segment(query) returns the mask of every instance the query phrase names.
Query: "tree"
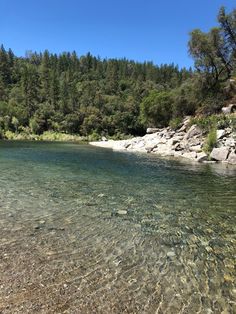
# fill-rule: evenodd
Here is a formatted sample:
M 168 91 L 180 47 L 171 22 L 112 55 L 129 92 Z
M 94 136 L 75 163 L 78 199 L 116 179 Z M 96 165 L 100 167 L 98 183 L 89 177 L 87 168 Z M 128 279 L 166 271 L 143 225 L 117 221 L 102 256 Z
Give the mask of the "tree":
M 148 97 L 144 98 L 144 100 L 142 101 L 140 109 L 141 113 L 141 120 L 144 125 L 150 127 L 162 127 L 167 126 L 171 118 L 172 113 L 171 102 L 172 104 L 171 96 L 170 92 L 165 91 L 161 92 L 155 91 L 151 91 Z

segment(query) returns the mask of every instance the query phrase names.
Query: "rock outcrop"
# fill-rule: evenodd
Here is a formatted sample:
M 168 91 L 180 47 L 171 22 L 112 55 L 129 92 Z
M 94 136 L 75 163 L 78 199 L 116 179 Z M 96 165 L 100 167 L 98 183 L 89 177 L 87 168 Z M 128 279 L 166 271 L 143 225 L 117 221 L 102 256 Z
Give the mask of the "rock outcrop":
M 226 147 L 221 147 L 219 148 L 213 148 L 213 149 L 210 155 L 211 159 L 218 161 L 226 161 L 227 158 L 229 154 L 229 149 Z
M 147 129 L 148 133 L 142 137 L 137 137 L 126 140 L 114 141 L 112 140 L 96 142 L 91 142 L 91 145 L 109 148 L 116 150 L 121 150 L 156 154 L 162 156 L 171 156 L 179 158 L 180 157 L 188 159 L 192 161 L 201 162 L 209 162 L 209 160 L 223 162 L 236 165 L 236 134 L 230 128 L 217 130 L 217 147 L 213 149 L 209 157 L 203 150 L 206 139 L 201 129 L 196 125 L 189 126 L 190 119 L 187 117 L 183 122 L 183 124 L 175 131 L 169 127 L 160 129 Z

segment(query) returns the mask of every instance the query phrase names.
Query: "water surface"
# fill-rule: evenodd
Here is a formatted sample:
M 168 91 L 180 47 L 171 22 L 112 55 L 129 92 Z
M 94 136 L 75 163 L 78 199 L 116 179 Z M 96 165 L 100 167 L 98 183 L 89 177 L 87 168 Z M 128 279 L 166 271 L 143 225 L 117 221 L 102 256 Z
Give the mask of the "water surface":
M 171 160 L 160 159 L 155 156 L 114 152 L 84 145 L 66 143 L 0 142 L 0 313 L 187 313 L 236 313 L 235 265 L 236 245 L 235 231 L 236 227 L 236 170 L 225 166 L 186 164 Z

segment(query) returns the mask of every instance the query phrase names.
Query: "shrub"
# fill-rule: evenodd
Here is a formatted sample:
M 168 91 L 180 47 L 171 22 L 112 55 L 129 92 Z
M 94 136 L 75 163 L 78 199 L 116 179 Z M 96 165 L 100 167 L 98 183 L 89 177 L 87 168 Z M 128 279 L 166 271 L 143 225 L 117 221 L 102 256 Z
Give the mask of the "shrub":
M 213 127 L 208 134 L 206 140 L 203 150 L 209 155 L 215 146 L 216 146 L 217 142 L 217 131 L 215 127 Z
M 172 118 L 169 123 L 169 125 L 173 130 L 177 130 L 181 125 L 182 121 L 182 119 L 178 117 L 176 118 Z
M 210 132 L 212 128 L 223 129 L 229 127 L 233 125 L 233 118 L 229 116 L 226 116 L 222 114 L 220 115 L 216 115 L 204 116 L 193 118 L 191 119 L 190 124 L 191 125 L 195 124 L 199 126 L 203 131 L 203 132 L 208 133 Z
M 172 106 L 171 108 L 172 101 L 170 92 L 163 91 L 161 92 L 155 91 L 151 91 L 147 97 L 145 97 L 141 103 L 140 108 L 140 112 L 141 120 L 144 126 L 154 127 L 158 126 L 159 127 L 164 127 L 168 125 L 172 114 Z

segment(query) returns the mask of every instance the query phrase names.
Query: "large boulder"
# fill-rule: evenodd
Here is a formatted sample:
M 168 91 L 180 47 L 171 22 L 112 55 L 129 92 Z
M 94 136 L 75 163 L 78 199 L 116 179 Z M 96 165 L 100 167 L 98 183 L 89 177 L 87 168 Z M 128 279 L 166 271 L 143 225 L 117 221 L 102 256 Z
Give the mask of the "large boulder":
M 236 153 L 235 152 L 231 152 L 229 155 L 228 160 L 227 158 L 228 163 L 236 165 Z
M 207 160 L 208 158 L 207 154 L 203 152 L 199 153 L 198 152 L 196 159 L 198 162 L 202 162 Z
M 228 114 L 232 113 L 236 111 L 236 104 L 230 104 L 226 107 L 224 107 L 221 109 L 224 114 Z
M 185 152 L 182 156 L 185 158 L 192 159 L 190 160 L 195 160 L 196 156 L 197 158 L 197 153 L 195 152 Z
M 229 149 L 226 147 L 221 147 L 219 148 L 213 148 L 213 149 L 210 155 L 211 159 L 218 161 L 225 161 L 227 158 L 229 154 Z
M 199 136 L 202 135 L 202 132 L 200 128 L 196 125 L 192 125 L 188 131 L 185 136 L 186 141 L 187 140 L 195 136 Z
M 161 130 L 157 128 L 147 128 L 146 133 L 148 134 L 152 134 L 157 132 Z
M 217 140 L 223 138 L 226 134 L 225 130 L 224 129 L 220 129 L 218 130 L 217 131 Z

